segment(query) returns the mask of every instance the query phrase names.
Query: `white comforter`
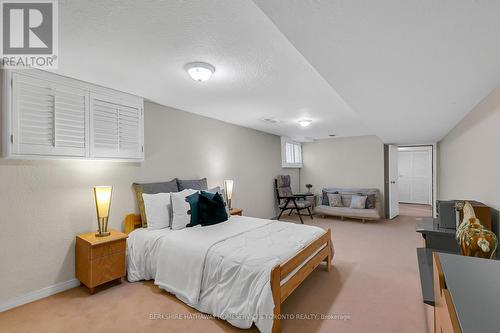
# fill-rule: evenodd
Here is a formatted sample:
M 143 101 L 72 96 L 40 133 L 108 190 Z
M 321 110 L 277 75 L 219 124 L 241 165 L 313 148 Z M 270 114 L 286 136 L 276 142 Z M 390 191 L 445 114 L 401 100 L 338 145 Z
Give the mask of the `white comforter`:
M 127 279 L 131 282 L 154 279 L 156 272 L 156 260 L 158 253 L 158 241 L 165 235 L 174 231 L 170 229 L 153 230 L 140 228 L 133 231 L 129 236 L 127 240 L 127 249 L 126 253 L 127 265 Z
M 132 266 L 134 270 L 132 280 L 153 278 L 158 286 L 174 294 L 186 303 L 202 312 L 209 313 L 227 320 L 235 326 L 242 328 L 250 328 L 253 321 L 262 333 L 271 332 L 272 324 L 273 302 L 270 285 L 270 272 L 274 266 L 285 261 L 324 232 L 321 228 L 303 225 L 246 217 L 232 216 L 229 221 L 212 226 L 190 228 L 153 235 L 145 247 L 146 256 L 140 259 L 142 264 L 133 263 L 140 252 L 135 237 L 129 242 L 135 245 L 133 255 L 127 255 L 129 272 Z M 147 271 L 139 273 L 141 267 Z

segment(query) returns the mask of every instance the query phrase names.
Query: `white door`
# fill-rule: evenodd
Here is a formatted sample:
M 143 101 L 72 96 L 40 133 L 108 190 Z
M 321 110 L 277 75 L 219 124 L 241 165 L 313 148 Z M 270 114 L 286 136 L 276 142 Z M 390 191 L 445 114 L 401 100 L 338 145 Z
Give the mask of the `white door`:
M 389 218 L 391 219 L 399 215 L 399 198 L 398 175 L 398 147 L 394 145 L 389 145 L 388 148 L 388 180 L 387 178 L 389 193 L 388 197 L 389 201 Z
M 432 151 L 431 147 L 427 146 L 425 147 L 403 147 L 399 148 L 399 184 L 400 202 L 422 204 L 426 204 L 430 205 L 432 201 Z

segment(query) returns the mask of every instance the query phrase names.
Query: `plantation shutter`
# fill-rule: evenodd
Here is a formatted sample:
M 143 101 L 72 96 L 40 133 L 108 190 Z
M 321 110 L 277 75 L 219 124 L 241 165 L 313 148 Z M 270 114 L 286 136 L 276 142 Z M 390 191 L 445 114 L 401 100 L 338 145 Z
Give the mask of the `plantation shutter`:
M 118 105 L 98 99 L 93 99 L 93 125 L 94 133 L 93 137 L 94 141 L 94 148 L 97 153 L 99 151 L 103 153 L 108 151 L 114 154 L 118 152 L 119 146 L 118 116 Z
M 142 134 L 142 107 L 125 101 L 114 100 L 108 96 L 93 96 L 92 101 L 92 114 L 93 136 L 92 153 L 93 157 L 137 158 L 143 157 Z
M 63 87 L 56 87 L 55 92 L 55 146 L 81 149 L 84 155 L 85 154 L 86 140 L 86 110 L 87 98 L 84 94 L 69 90 Z
M 13 111 L 12 115 L 13 131 L 12 141 L 14 153 L 21 154 L 55 155 L 60 156 L 82 157 L 86 156 L 86 135 L 87 131 L 86 120 L 88 110 L 86 92 L 83 90 L 52 83 L 52 82 L 23 75 L 15 74 L 13 78 Z
M 140 153 L 142 149 L 141 138 L 141 118 L 142 110 L 137 107 L 121 106 L 118 111 L 119 113 L 119 150 L 127 155 L 130 154 L 133 156 Z

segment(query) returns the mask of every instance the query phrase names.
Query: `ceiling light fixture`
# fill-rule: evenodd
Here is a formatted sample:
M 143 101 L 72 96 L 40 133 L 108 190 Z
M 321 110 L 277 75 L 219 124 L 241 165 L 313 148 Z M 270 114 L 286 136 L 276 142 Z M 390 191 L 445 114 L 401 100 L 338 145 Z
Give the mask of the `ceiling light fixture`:
M 269 118 L 262 118 L 261 120 L 263 121 L 271 124 L 275 124 L 279 122 L 280 121 L 276 119 L 271 117 L 267 117 Z
M 299 126 L 305 127 L 309 126 L 312 122 L 312 120 L 308 119 L 301 119 L 303 120 L 299 120 L 298 123 L 301 125 Z
M 185 69 L 193 80 L 200 82 L 203 82 L 209 80 L 215 71 L 215 67 L 210 64 L 202 62 L 192 62 L 185 65 Z

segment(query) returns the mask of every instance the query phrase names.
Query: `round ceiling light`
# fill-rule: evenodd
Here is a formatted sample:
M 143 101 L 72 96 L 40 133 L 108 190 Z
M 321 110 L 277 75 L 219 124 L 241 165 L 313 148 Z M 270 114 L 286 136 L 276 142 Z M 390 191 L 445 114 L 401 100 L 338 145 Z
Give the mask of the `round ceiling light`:
M 203 82 L 209 80 L 215 71 L 215 67 L 210 64 L 202 62 L 192 62 L 187 64 L 186 63 L 185 69 L 193 80 L 200 82 Z
M 312 122 L 312 120 L 308 119 L 301 119 L 303 120 L 299 120 L 298 123 L 301 125 L 299 126 L 305 127 L 309 126 Z

